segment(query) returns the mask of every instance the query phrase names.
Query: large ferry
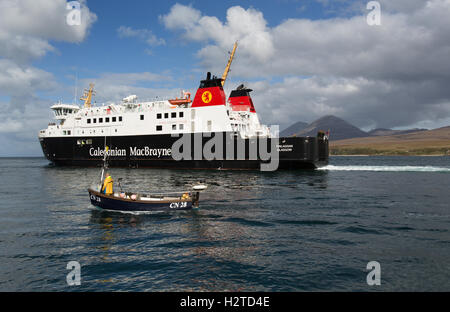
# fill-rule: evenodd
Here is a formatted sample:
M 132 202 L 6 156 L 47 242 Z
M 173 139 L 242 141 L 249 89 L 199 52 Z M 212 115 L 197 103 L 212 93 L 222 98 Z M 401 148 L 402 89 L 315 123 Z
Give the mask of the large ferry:
M 207 74 L 206 79 L 202 81 L 192 101 L 189 92 L 185 92 L 181 98 L 140 102 L 135 94 L 127 97 L 120 103 L 98 106 L 91 104 L 94 93 L 94 84 L 83 94 L 84 106 L 58 103 L 51 107 L 55 115 L 56 122 L 49 124 L 47 128 L 39 132 L 39 139 L 45 157 L 55 165 L 70 166 L 100 166 L 108 145 L 109 166 L 202 169 L 259 169 L 266 170 L 289 169 L 312 169 L 327 165 L 329 156 L 327 135 L 320 131 L 316 137 L 278 137 L 278 133 L 260 122 L 250 95 L 252 90 L 242 84 L 232 91 L 227 99 L 223 89 L 237 45 L 235 44 L 222 78 Z

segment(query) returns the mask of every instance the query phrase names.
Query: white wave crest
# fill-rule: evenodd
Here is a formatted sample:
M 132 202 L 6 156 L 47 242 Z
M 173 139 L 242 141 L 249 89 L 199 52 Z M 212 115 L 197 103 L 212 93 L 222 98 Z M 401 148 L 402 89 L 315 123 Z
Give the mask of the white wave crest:
M 365 165 L 357 166 L 343 166 L 329 165 L 318 169 L 320 170 L 339 171 L 368 171 L 391 172 L 450 172 L 450 168 L 443 167 L 425 166 L 363 166 Z

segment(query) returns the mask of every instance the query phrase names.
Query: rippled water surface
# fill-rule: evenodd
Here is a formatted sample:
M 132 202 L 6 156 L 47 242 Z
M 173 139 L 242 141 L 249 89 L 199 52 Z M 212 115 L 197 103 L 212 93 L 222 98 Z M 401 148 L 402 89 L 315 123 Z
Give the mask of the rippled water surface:
M 100 211 L 90 205 L 87 188 L 99 175 L 99 169 L 60 168 L 50 167 L 45 159 L 0 159 L 0 291 L 337 291 L 431 291 L 450 291 L 450 157 L 333 157 L 328 167 L 314 171 L 290 171 L 266 173 L 254 171 L 201 171 L 130 169 L 111 169 L 113 177 L 122 177 L 129 189 L 146 189 L 155 191 L 181 189 L 197 182 L 206 183 L 210 188 L 202 194 L 199 211 L 160 213 L 137 215 Z M 73 260 L 81 264 L 81 285 L 69 287 L 66 282 L 67 263 Z M 378 261 L 381 266 L 381 286 L 367 286 L 368 261 Z

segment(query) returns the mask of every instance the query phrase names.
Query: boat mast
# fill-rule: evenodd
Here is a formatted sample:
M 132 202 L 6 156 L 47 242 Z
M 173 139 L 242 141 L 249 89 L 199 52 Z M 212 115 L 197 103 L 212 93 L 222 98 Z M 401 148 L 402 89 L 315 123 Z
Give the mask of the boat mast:
M 232 52 L 230 53 L 230 57 L 229 59 L 226 67 L 222 77 L 222 87 L 224 86 L 226 79 L 230 70 L 231 64 L 234 57 L 235 52 L 237 47 L 237 41 L 236 41 L 233 48 Z
M 89 88 L 89 90 L 84 89 L 84 93 L 83 97 L 80 98 L 80 100 L 84 101 L 84 108 L 89 108 L 91 107 L 92 95 L 94 95 L 95 94 L 94 89 L 94 84 L 92 83 L 90 83 Z
M 102 166 L 100 181 L 100 191 L 101 191 L 104 179 L 105 169 L 107 169 L 108 165 L 107 164 L 107 155 L 109 148 L 110 147 L 106 146 L 106 135 L 105 138 L 105 143 L 104 156 Z

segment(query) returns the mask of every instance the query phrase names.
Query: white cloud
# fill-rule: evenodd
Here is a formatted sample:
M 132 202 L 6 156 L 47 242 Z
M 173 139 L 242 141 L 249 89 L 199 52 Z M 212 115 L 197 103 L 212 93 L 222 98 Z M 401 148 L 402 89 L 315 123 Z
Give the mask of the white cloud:
M 72 26 L 67 24 L 66 17 L 70 10 L 66 9 L 67 1 L 63 0 L 3 0 L 0 4 L 0 29 L 11 34 L 27 35 L 33 37 L 37 37 L 52 40 L 58 40 L 72 42 L 80 42 L 84 40 L 89 28 L 96 19 L 96 15 L 89 10 L 84 1 L 79 1 L 81 4 L 81 24 Z
M 46 90 L 52 87 L 53 83 L 53 76 L 52 74 L 37 68 L 28 66 L 22 67 L 11 61 L 6 59 L 0 59 L 0 90 L 5 93 L 10 92 L 14 92 L 14 94 L 23 94 L 24 89 L 34 91 L 39 89 Z M 48 83 L 50 80 L 50 86 Z
M 57 86 L 52 74 L 30 65 L 31 61 L 43 56 L 54 49 L 48 40 L 58 40 L 72 42 L 81 42 L 86 36 L 89 28 L 96 19 L 95 14 L 91 13 L 85 4 L 85 1 L 81 1 L 81 26 L 69 26 L 66 21 L 66 14 L 71 11 L 66 9 L 67 2 L 63 0 L 2 0 L 0 4 L 0 91 L 11 99 L 11 104 L 22 109 L 27 105 L 37 92 L 47 91 Z
M 199 56 L 206 59 L 212 50 L 218 48 L 223 51 L 226 51 L 232 47 L 235 41 L 239 41 L 240 51 L 240 55 L 247 58 L 256 58 L 258 62 L 264 62 L 274 55 L 274 51 L 273 40 L 262 13 L 254 9 L 250 8 L 246 10 L 241 7 L 237 6 L 232 7 L 227 10 L 226 22 L 222 23 L 218 18 L 209 16 L 202 16 L 199 11 L 187 6 L 176 4 L 172 8 L 169 14 L 160 17 L 166 27 L 173 30 L 180 29 L 184 30 L 184 35 L 186 39 L 207 42 L 212 41 L 215 45 L 209 45 L 199 51 Z M 213 51 L 211 55 L 217 56 L 217 51 Z M 220 64 L 224 63 L 222 58 Z
M 435 0 L 432 5 L 410 14 L 383 14 L 381 26 L 368 26 L 363 16 L 356 16 L 348 19 L 344 18 L 314 21 L 303 19 L 289 19 L 272 29 L 274 44 L 277 48 L 276 55 L 270 67 L 271 71 L 279 75 L 292 74 L 313 75 L 315 74 L 354 77 L 360 76 L 378 78 L 395 78 L 412 77 L 416 75 L 435 75 L 443 70 L 442 66 L 450 70 L 450 62 L 447 62 L 442 53 L 448 51 L 450 44 L 445 35 L 450 29 L 450 20 L 443 17 L 450 15 L 450 1 L 445 6 L 443 1 Z M 264 66 L 262 70 L 269 69 Z
M 432 81 L 424 84 L 420 81 L 403 82 L 394 84 L 380 80 L 370 80 L 362 77 L 351 79 L 313 76 L 308 78 L 290 77 L 273 84 L 266 81 L 250 83 L 249 87 L 255 90 L 252 94 L 256 108 L 262 119 L 269 124 L 280 124 L 284 128 L 298 121 L 310 122 L 322 116 L 332 114 L 350 121 L 360 127 L 393 127 L 397 125 L 409 125 L 416 124 L 423 120 L 433 120 L 437 124 L 444 120 L 448 120 L 450 113 L 450 101 L 444 97 L 436 102 L 428 103 L 428 99 L 439 89 L 444 86 L 435 85 Z
M 356 2 L 342 0 L 339 5 L 347 3 L 354 14 L 319 20 L 289 18 L 269 28 L 261 11 L 234 6 L 227 10 L 226 18 L 224 22 L 213 16 L 206 16 L 196 9 L 178 4 L 172 7 L 169 13 L 160 18 L 168 29 L 181 31 L 182 37 L 203 43 L 197 54 L 204 68 L 217 74 L 221 73 L 227 58 L 226 51 L 232 48 L 234 40 L 239 40 L 237 55 L 232 67 L 231 78 L 250 79 L 260 79 L 264 77 L 268 81 L 283 81 L 275 83 L 264 82 L 264 87 L 258 90 L 259 83 L 249 84 L 254 90 L 255 104 L 268 122 L 274 122 L 284 124 L 301 120 L 310 121 L 323 115 L 333 113 L 346 118 L 360 126 L 374 125 L 387 127 L 404 126 L 426 120 L 439 120 L 450 117 L 450 93 L 448 86 L 450 82 L 450 18 L 450 0 L 408 1 L 381 1 L 382 13 L 381 26 L 369 26 L 366 21 L 367 10 L 363 7 L 354 10 Z M 332 1 L 322 1 L 324 6 L 330 6 Z M 189 17 L 183 21 L 182 12 Z M 298 113 L 294 119 L 293 109 Z
M 39 145 L 36 139 L 37 131 L 47 123 L 50 116 L 48 107 L 49 103 L 41 98 L 45 93 L 53 92 L 59 88 L 54 76 L 50 73 L 31 65 L 33 61 L 55 50 L 50 41 L 62 41 L 74 43 L 82 42 L 88 34 L 90 28 L 96 19 L 96 15 L 89 10 L 84 0 L 79 1 L 81 5 L 81 24 L 71 26 L 67 24 L 66 15 L 71 11 L 66 9 L 67 1 L 63 0 L 1 0 L 0 5 L 0 92 L 3 98 L 9 99 L 9 103 L 4 102 L 0 104 L 5 113 L 0 113 L 0 133 L 9 134 L 0 136 L 0 141 L 5 149 L 2 154 L 6 153 L 6 149 L 10 148 L 25 155 L 39 154 Z
M 139 82 L 165 81 L 171 80 L 171 77 L 167 75 L 158 74 L 147 72 L 141 72 L 137 73 L 102 73 L 99 78 L 94 78 L 94 80 L 104 82 L 111 84 L 126 84 L 133 85 Z
M 97 77 L 86 78 L 81 81 L 81 85 L 87 85 L 90 83 L 95 83 L 96 95 L 95 99 L 98 103 L 102 103 L 120 101 L 125 97 L 134 94 L 138 95 L 142 100 L 148 100 L 157 97 L 164 97 L 179 96 L 180 90 L 166 87 L 161 87 L 160 84 L 168 83 L 172 81 L 172 77 L 168 75 L 164 75 L 147 72 L 143 72 L 139 73 L 104 73 Z M 157 83 L 159 87 L 150 87 L 151 83 Z
M 0 156 L 42 156 L 41 147 L 37 139 L 38 131 L 46 127 L 47 123 L 51 120 L 52 116 L 50 111 L 48 102 L 38 98 L 33 98 L 27 105 L 20 110 L 6 103 L 0 102 L 0 106 L 4 109 L 0 113 L 0 146 L 2 146 Z M 6 110 L 3 108 L 7 107 L 9 108 Z
M 0 142 L 2 142 L 2 156 L 9 155 L 11 156 L 20 154 L 29 156 L 41 154 L 39 144 L 36 138 L 39 130 L 45 127 L 50 118 L 49 102 L 42 99 L 43 93 L 55 91 L 58 85 L 54 78 L 53 74 L 32 66 L 21 66 L 10 60 L 0 59 L 0 94 L 8 95 L 11 101 L 0 103 L 1 110 L 0 115 Z
M 148 45 L 153 46 L 163 45 L 165 44 L 165 40 L 163 38 L 159 38 L 155 35 L 154 35 L 152 31 L 148 29 L 133 29 L 132 27 L 124 26 L 120 26 L 117 30 L 117 31 L 119 38 L 131 38 L 135 37 L 147 43 Z
M 201 12 L 189 6 L 182 5 L 177 3 L 178 4 L 173 5 L 168 15 L 160 16 L 160 18 L 168 29 L 177 29 L 182 28 L 188 31 L 191 27 L 195 27 L 195 23 L 199 20 L 201 16 Z
M 86 36 L 91 25 L 95 22 L 97 17 L 84 5 L 85 1 L 81 1 L 81 24 L 72 26 L 68 25 L 66 21 L 66 16 L 70 11 L 66 9 L 67 2 L 63 0 L 3 0 L 0 3 L 0 57 L 5 57 L 13 60 L 19 63 L 25 63 L 34 60 L 35 58 L 44 56 L 48 51 L 53 51 L 54 49 L 48 41 L 53 40 L 71 42 L 82 42 Z
M 4 59 L 0 59 L 0 93 L 10 96 L 12 107 L 22 109 L 36 98 L 35 93 L 39 91 L 40 92 L 48 91 L 56 89 L 57 85 L 53 75 L 50 73 L 32 66 L 20 66 L 10 60 Z
M 427 1 L 425 0 L 394 0 L 396 1 L 388 0 L 379 0 L 381 7 L 383 11 L 392 12 L 401 12 L 403 13 L 408 12 L 412 12 L 421 9 L 426 5 L 427 5 Z
M 45 40 L 28 36 L 20 35 L 13 35 L 3 31 L 0 28 L 0 56 L 9 59 L 15 60 L 17 63 L 22 64 L 28 63 L 30 60 L 42 57 L 49 51 L 54 51 L 54 48 Z
M 23 123 L 17 120 L 13 120 L 9 117 L 7 117 L 7 119 L 2 121 L 2 122 L 0 125 L 0 133 L 3 133 L 18 132 L 19 130 L 23 130 Z

